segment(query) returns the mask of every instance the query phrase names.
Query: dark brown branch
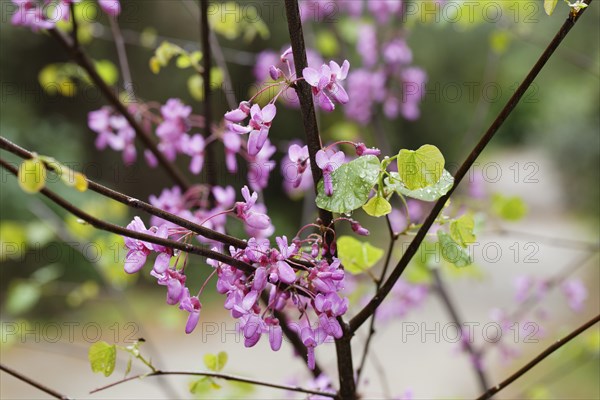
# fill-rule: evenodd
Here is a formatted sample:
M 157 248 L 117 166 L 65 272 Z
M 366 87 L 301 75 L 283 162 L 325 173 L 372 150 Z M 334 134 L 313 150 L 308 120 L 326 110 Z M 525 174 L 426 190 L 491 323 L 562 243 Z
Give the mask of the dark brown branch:
M 334 398 L 335 394 L 314 390 L 307 389 L 296 386 L 284 385 L 261 381 L 243 377 L 227 374 L 207 372 L 175 371 L 158 371 L 150 373 L 132 376 L 96 389 L 89 393 L 92 394 L 121 384 L 127 382 L 141 378 L 156 376 L 175 375 L 196 376 L 221 379 L 240 382 L 260 386 L 296 392 L 310 394 L 332 398 Z
M 433 269 L 432 274 L 434 278 L 435 284 L 434 288 L 439 295 L 448 313 L 451 317 L 452 321 L 457 327 L 461 335 L 461 343 L 470 357 L 471 364 L 477 377 L 481 390 L 486 390 L 489 386 L 487 377 L 481 364 L 481 353 L 475 349 L 471 342 L 471 338 L 466 338 L 467 340 L 462 340 L 462 328 L 463 324 L 456 308 L 445 287 L 444 282 L 437 269 Z
M 373 313 L 389 293 L 417 251 L 420 245 L 446 203 L 481 153 L 497 132 L 514 109 L 542 69 L 585 10 L 584 8 L 576 15 L 570 14 L 568 18 L 564 23 L 524 80 L 471 152 L 456 173 L 454 185 L 449 192 L 438 200 L 405 252 L 385 283 L 373 298 L 350 322 L 350 327 L 352 332 L 356 331 Z
M 298 80 L 295 89 L 299 99 L 302 117 L 309 153 L 315 193 L 317 190 L 317 186 L 322 177 L 322 173 L 315 160 L 317 152 L 323 148 L 319 133 L 310 85 L 305 80 Z M 337 317 L 344 333 L 342 338 L 335 340 L 340 389 L 339 396 L 345 400 L 350 400 L 356 398 L 356 384 L 354 380 L 354 371 L 350 341 L 352 336 L 347 323 L 342 318 Z M 294 60 L 294 64 L 297 76 L 301 76 L 302 72 L 307 66 L 307 56 L 299 8 L 297 0 L 286 0 L 285 4 L 288 27 Z M 332 221 L 333 217 L 331 212 L 319 208 L 319 215 L 322 225 L 333 228 L 324 232 L 323 238 L 329 248 L 335 239 Z
M 54 390 L 20 373 L 5 365 L 0 363 L 0 370 L 1 370 L 26 383 L 42 391 L 55 398 L 62 399 L 66 400 L 71 398 Z
M 133 208 L 142 210 L 150 214 L 168 221 L 187 229 L 203 237 L 236 247 L 236 248 L 243 249 L 247 246 L 247 242 L 242 240 L 210 229 L 178 216 L 162 210 L 142 201 L 109 188 L 86 178 L 88 183 L 88 188 L 97 193 Z M 11 142 L 0 135 L 0 148 L 10 152 L 19 157 L 25 159 L 29 159 L 34 156 L 31 152 Z M 54 171 L 55 165 L 49 164 L 45 164 L 48 168 Z
M 78 208 L 47 188 L 44 188 L 39 192 L 67 211 L 98 229 L 124 236 L 182 251 L 188 253 L 199 255 L 225 263 L 239 269 L 247 274 L 251 274 L 255 271 L 251 265 L 224 254 L 189 244 L 177 241 L 161 238 L 148 234 L 136 232 L 104 221 L 92 216 Z M 0 165 L 17 177 L 17 168 L 0 158 Z
M 171 177 L 184 191 L 190 188 L 190 184 L 180 170 L 160 152 L 150 135 L 136 120 L 119 98 L 100 76 L 96 70 L 90 58 L 82 51 L 81 47 L 75 45 L 72 39 L 56 29 L 49 29 L 48 31 L 67 51 L 72 59 L 84 69 L 92 81 L 100 90 L 108 101 L 127 121 L 136 133 L 136 137 L 152 152 L 160 164 Z
M 600 321 L 600 315 L 598 315 L 581 326 L 562 339 L 558 340 L 520 369 L 499 384 L 487 390 L 487 391 L 477 398 L 477 400 L 486 400 L 490 398 L 495 394 L 499 392 L 515 381 L 534 367 L 554 352 L 586 330 Z

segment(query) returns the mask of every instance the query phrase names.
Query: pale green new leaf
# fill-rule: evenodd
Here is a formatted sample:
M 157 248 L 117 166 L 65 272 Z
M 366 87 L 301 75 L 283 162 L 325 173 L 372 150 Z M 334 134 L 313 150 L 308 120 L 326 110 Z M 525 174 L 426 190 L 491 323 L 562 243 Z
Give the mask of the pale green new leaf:
M 100 372 L 108 377 L 113 373 L 116 362 L 116 346 L 103 341 L 100 341 L 95 343 L 89 348 L 88 357 L 93 372 Z
M 429 202 L 437 200 L 446 194 L 452 187 L 454 183 L 454 179 L 448 171 L 444 170 L 439 181 L 433 185 L 424 188 L 412 190 L 408 189 L 401 181 L 398 173 L 394 172 L 390 173 L 391 178 L 385 178 L 385 185 L 395 191 L 399 194 L 408 197 Z
M 547 15 L 551 16 L 558 2 L 558 0 L 544 0 L 544 9 Z
M 398 170 L 400 178 L 406 187 L 410 190 L 420 189 L 429 186 L 433 185 L 439 181 L 444 170 L 445 160 L 442 154 L 438 148 L 432 145 L 424 145 L 415 151 L 404 149 L 400 150 L 397 160 Z
M 474 243 L 476 239 L 474 234 L 475 222 L 473 216 L 469 214 L 466 214 L 455 220 L 450 223 L 450 235 L 455 242 L 466 248 L 468 244 Z
M 340 236 L 337 241 L 337 248 L 339 258 L 346 271 L 354 275 L 359 274 L 372 267 L 384 256 L 384 250 L 376 247 L 366 242 L 361 242 L 353 237 L 351 236 Z
M 39 192 L 45 185 L 47 172 L 44 163 L 39 158 L 35 157 L 36 158 L 29 159 L 22 162 L 18 170 L 18 183 L 22 190 L 31 194 Z
M 362 207 L 365 212 L 369 215 L 375 217 L 380 217 L 389 214 L 392 210 L 391 204 L 384 198 L 378 196 L 374 196 L 364 205 Z
M 224 367 L 228 360 L 228 356 L 226 352 L 219 352 L 217 355 L 208 353 L 204 355 L 204 363 L 207 368 L 212 371 L 217 372 L 221 371 Z
M 441 254 L 444 259 L 458 267 L 465 267 L 471 264 L 472 262 L 471 258 L 467 251 L 461 247 L 461 245 L 454 241 L 450 235 L 438 229 L 437 235 L 439 240 Z
M 372 188 L 378 180 L 380 169 L 380 163 L 377 157 L 369 155 L 360 157 L 348 163 L 344 164 L 334 171 L 331 176 L 333 185 L 333 196 L 327 196 L 324 191 L 324 183 L 322 178 L 318 185 L 318 194 L 316 200 L 317 207 L 333 212 L 340 213 L 348 213 L 361 207 L 367 200 Z

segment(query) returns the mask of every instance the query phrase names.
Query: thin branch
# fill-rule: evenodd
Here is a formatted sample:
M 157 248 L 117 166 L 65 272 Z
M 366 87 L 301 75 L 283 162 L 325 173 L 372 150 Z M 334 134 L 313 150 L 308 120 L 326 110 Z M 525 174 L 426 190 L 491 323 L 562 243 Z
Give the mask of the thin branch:
M 299 80 L 294 87 L 299 99 L 304 128 L 309 152 L 311 169 L 313 177 L 315 193 L 317 191 L 317 186 L 322 176 L 322 172 L 315 161 L 316 154 L 322 147 L 310 85 L 305 80 Z M 354 369 L 350 342 L 352 337 L 348 324 L 341 317 L 337 317 L 343 332 L 343 336 L 335 341 L 340 389 L 339 395 L 342 399 L 347 400 L 356 398 L 356 383 L 354 379 Z M 296 72 L 299 76 L 307 65 L 307 58 L 298 0 L 286 0 L 285 5 L 287 21 Z M 335 239 L 332 213 L 323 209 L 319 208 L 319 215 L 322 225 L 333 228 L 323 233 L 324 242 L 330 246 Z
M 247 242 L 242 240 L 210 229 L 183 218 L 160 209 L 142 201 L 109 188 L 86 178 L 88 183 L 88 188 L 97 193 L 133 208 L 138 209 L 187 229 L 203 237 L 236 247 L 236 248 L 243 249 L 247 246 Z M 4 137 L 0 136 L 0 148 L 10 152 L 19 157 L 25 159 L 29 159 L 33 157 L 33 153 L 11 142 Z M 46 164 L 47 167 L 55 172 L 61 172 L 55 170 L 56 165 Z
M 239 269 L 247 274 L 252 274 L 255 268 L 246 263 L 221 253 L 190 244 L 163 238 L 148 234 L 133 231 L 104 221 L 92 216 L 78 208 L 47 188 L 44 188 L 39 192 L 64 209 L 96 228 L 105 231 L 159 245 L 189 253 L 198 255 L 225 263 Z M 17 168 L 0 158 L 0 165 L 17 177 Z
M 558 273 L 545 282 L 545 292 L 548 292 L 555 288 L 569 276 L 579 268 L 585 265 L 597 255 L 597 252 L 586 254 L 578 258 L 573 262 L 570 263 Z M 507 317 L 507 321 L 519 321 L 546 297 L 533 293 L 532 293 L 520 304 L 518 308 Z M 503 342 L 501 339 L 493 342 L 488 342 L 480 349 L 483 353 Z
M 135 95 L 132 77 L 130 69 L 125 45 L 123 37 L 116 17 L 108 16 L 108 18 L 117 51 L 117 55 L 123 79 L 124 88 L 128 95 L 128 101 L 132 102 L 135 101 Z
M 0 370 L 1 370 L 26 383 L 42 391 L 55 398 L 62 399 L 66 400 L 71 398 L 50 388 L 22 374 L 5 365 L 5 364 L 0 363 Z
M 227 374 L 204 372 L 178 371 L 157 371 L 151 373 L 132 376 L 96 389 L 95 389 L 89 393 L 92 394 L 139 378 L 143 378 L 155 376 L 175 375 L 196 376 L 214 378 L 240 382 L 260 386 L 296 392 L 310 394 L 332 398 L 335 398 L 335 394 L 293 386 L 266 382 L 238 376 Z
M 201 37 L 203 68 L 202 76 L 203 80 L 204 108 L 203 107 L 204 115 L 205 139 L 211 136 L 212 130 L 211 88 L 211 58 L 210 29 L 208 19 L 208 6 L 209 0 L 199 0 L 200 4 L 200 15 Z M 206 145 L 205 154 L 205 166 L 207 182 L 211 187 L 217 184 L 216 164 L 213 142 Z
M 483 136 L 470 153 L 457 172 L 455 177 L 455 183 L 448 193 L 439 199 L 407 248 L 404 254 L 386 281 L 378 292 L 372 299 L 350 322 L 350 327 L 352 332 L 356 331 L 373 313 L 389 293 L 415 254 L 434 222 L 446 203 L 470 169 L 477 158 L 483 151 L 517 105 L 544 66 L 586 9 L 585 7 L 576 15 L 570 14 L 555 36 L 526 77 Z
M 499 384 L 487 390 L 487 391 L 477 398 L 477 400 L 486 400 L 502 390 L 533 368 L 547 357 L 580 334 L 600 321 L 600 315 L 598 315 L 581 326 L 562 339 L 558 340 L 524 366 Z
M 433 268 L 432 273 L 435 283 L 434 288 L 439 295 L 448 313 L 451 317 L 453 322 L 460 331 L 462 340 L 462 320 L 459 316 L 455 305 L 446 290 L 444 282 L 438 270 Z M 471 359 L 471 364 L 477 377 L 481 390 L 486 390 L 489 386 L 487 377 L 481 364 L 481 353 L 475 349 L 471 342 L 471 338 L 467 338 L 467 340 L 462 342 Z
M 160 152 L 150 135 L 137 121 L 118 97 L 97 72 L 91 59 L 82 51 L 81 47 L 75 45 L 70 37 L 66 36 L 61 32 L 53 28 L 48 31 L 67 51 L 73 60 L 77 62 L 86 72 L 92 81 L 100 90 L 108 101 L 127 121 L 136 133 L 136 138 L 139 138 L 142 142 L 155 156 L 159 163 L 177 184 L 185 191 L 191 186 L 181 171 Z
M 386 216 L 386 220 L 390 236 L 390 241 L 380 278 L 375 282 L 375 293 L 379 290 L 383 281 L 384 281 L 391 259 L 393 249 L 398 237 L 393 230 L 389 216 Z M 376 332 L 375 328 L 376 310 L 371 317 L 368 335 L 366 339 L 362 356 L 356 375 L 357 386 L 360 382 L 360 378 L 364 368 L 369 351 L 372 338 Z

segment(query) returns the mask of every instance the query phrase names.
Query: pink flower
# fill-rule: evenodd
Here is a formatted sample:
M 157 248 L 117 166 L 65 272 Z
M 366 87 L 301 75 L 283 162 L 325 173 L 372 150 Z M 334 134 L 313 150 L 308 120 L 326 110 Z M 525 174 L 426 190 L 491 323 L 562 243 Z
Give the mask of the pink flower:
M 357 143 L 355 147 L 357 156 L 368 155 L 373 155 L 378 156 L 382 153 L 379 149 L 375 148 L 367 148 L 365 144 L 363 143 Z
M 202 306 L 198 298 L 190 296 L 189 289 L 185 288 L 179 307 L 181 309 L 189 312 L 188 320 L 187 320 L 185 331 L 189 335 L 195 328 L 199 320 L 200 312 Z
M 335 61 L 330 61 L 329 65 L 323 64 L 320 71 L 310 67 L 303 69 L 303 77 L 313 88 L 313 95 L 316 97 L 321 108 L 327 111 L 331 111 L 335 108 L 333 100 L 345 105 L 349 100 L 348 95 L 339 82 L 345 80 L 347 76 L 349 68 L 349 62 L 345 60 L 341 68 Z
M 288 155 L 290 162 L 295 164 L 296 170 L 296 176 L 293 182 L 293 187 L 296 188 L 299 186 L 302 180 L 302 176 L 310 164 L 309 153 L 307 145 L 302 147 L 296 144 L 292 144 L 288 150 Z
M 204 159 L 205 141 L 202 135 L 198 134 L 191 136 L 184 135 L 182 139 L 182 145 L 184 153 L 192 157 L 191 162 L 189 168 L 191 172 L 195 174 L 199 174 L 203 167 Z
M 561 288 L 562 292 L 566 297 L 568 301 L 570 308 L 577 312 L 582 311 L 584 303 L 588 296 L 588 292 L 585 286 L 581 280 L 577 279 L 570 279 L 562 283 Z
M 241 191 L 245 201 L 236 203 L 236 215 L 249 226 L 256 229 L 266 229 L 271 226 L 270 219 L 267 215 L 258 211 L 256 202 L 258 198 L 258 194 L 254 191 L 251 196 L 247 186 L 244 186 Z
M 233 132 L 240 134 L 244 134 L 249 133 L 247 148 L 249 156 L 256 156 L 266 142 L 271 125 L 276 113 L 276 108 L 274 104 L 268 104 L 261 109 L 258 104 L 254 104 L 250 109 L 250 119 L 248 125 L 244 126 L 236 123 L 231 123 L 228 128 Z M 248 115 L 240 108 L 226 113 L 225 118 L 230 121 L 236 121 L 240 122 L 243 120 L 242 115 Z
M 113 17 L 115 17 L 119 15 L 121 11 L 121 7 L 120 2 L 119 0 L 98 0 L 100 6 L 103 11 L 107 14 Z
M 148 256 L 153 249 L 153 245 L 146 242 L 128 237 L 124 237 L 125 244 L 128 249 L 124 266 L 125 272 L 132 274 L 138 272 L 144 265 Z M 136 216 L 132 222 L 127 225 L 127 229 L 136 232 L 140 233 L 153 234 L 148 230 L 147 230 L 142 220 Z
M 331 174 L 334 171 L 345 162 L 345 155 L 343 152 L 330 149 L 326 150 L 319 150 L 316 155 L 315 160 L 319 167 L 323 172 L 324 189 L 327 196 L 333 196 L 333 184 Z

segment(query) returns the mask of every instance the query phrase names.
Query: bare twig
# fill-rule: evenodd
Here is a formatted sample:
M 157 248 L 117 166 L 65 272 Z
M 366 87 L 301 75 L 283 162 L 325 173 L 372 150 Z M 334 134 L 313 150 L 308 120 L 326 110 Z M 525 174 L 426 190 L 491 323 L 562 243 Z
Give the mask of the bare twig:
M 451 317 L 453 322 L 461 334 L 461 340 L 463 335 L 462 328 L 463 324 L 455 305 L 448 293 L 445 287 L 444 282 L 438 270 L 433 268 L 432 273 L 435 283 L 434 287 L 439 295 L 448 313 Z M 471 338 L 466 338 L 466 340 L 462 340 L 461 343 L 470 357 L 471 364 L 478 380 L 481 390 L 486 390 L 488 387 L 488 380 L 481 363 L 481 353 L 475 349 L 471 342 Z
M 141 378 L 156 376 L 175 375 L 196 376 L 221 379 L 240 382 L 260 386 L 296 392 L 310 394 L 332 398 L 337 394 L 302 388 L 297 386 L 283 385 L 248 378 L 227 374 L 207 372 L 175 371 L 157 371 L 151 373 L 132 376 L 112 383 L 93 390 L 89 393 L 92 394 L 121 384 L 127 382 Z
M 350 327 L 352 332 L 356 331 L 373 313 L 389 293 L 415 254 L 434 222 L 446 203 L 474 163 L 517 105 L 544 66 L 586 9 L 586 7 L 576 14 L 569 14 L 569 16 L 526 77 L 497 117 L 457 171 L 454 184 L 448 193 L 438 200 L 389 277 L 369 303 L 350 321 Z
M 536 357 L 520 369 L 499 384 L 487 390 L 487 391 L 477 398 L 477 400 L 486 400 L 506 387 L 522 376 L 554 352 L 586 330 L 600 321 L 600 315 L 598 315 L 581 326 L 562 339 L 559 339 Z
M 131 72 L 129 65 L 126 49 L 123 37 L 116 17 L 108 16 L 108 18 L 117 51 L 117 55 L 123 79 L 124 88 L 128 95 L 128 101 L 131 102 L 135 101 L 135 94 Z
M 26 383 L 42 391 L 55 398 L 62 399 L 66 400 L 71 398 L 50 388 L 22 374 L 5 365 L 0 363 L 0 370 L 1 370 Z

